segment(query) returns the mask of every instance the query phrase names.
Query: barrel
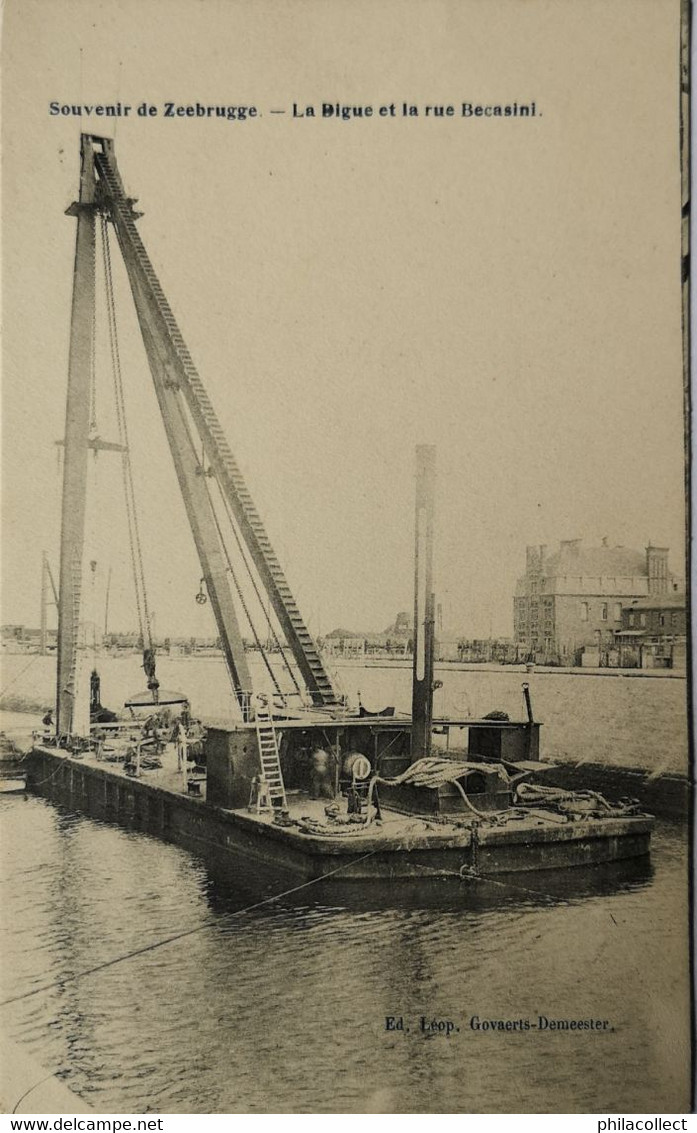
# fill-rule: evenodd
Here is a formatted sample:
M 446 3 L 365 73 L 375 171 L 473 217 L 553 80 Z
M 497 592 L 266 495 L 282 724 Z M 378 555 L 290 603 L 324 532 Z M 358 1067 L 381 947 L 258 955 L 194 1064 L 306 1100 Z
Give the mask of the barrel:
M 344 777 L 353 781 L 357 780 L 366 779 L 371 775 L 371 765 L 369 759 L 362 753 L 353 751 L 347 754 L 343 761 L 342 769 Z

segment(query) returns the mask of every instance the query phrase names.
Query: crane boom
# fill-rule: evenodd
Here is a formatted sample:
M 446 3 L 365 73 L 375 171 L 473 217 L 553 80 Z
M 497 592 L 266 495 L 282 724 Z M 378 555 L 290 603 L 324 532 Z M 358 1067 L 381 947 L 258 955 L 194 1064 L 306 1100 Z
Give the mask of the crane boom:
M 133 199 L 126 196 L 110 139 L 83 134 L 83 144 L 90 147 L 97 176 L 96 199 L 112 220 L 125 264 L 145 344 L 146 351 L 179 481 L 228 663 L 235 676 L 236 691 L 245 686 L 248 676 L 241 638 L 234 614 L 228 580 L 223 570 L 216 568 L 218 536 L 203 498 L 201 468 L 191 458 L 188 468 L 182 468 L 185 418 L 183 400 L 199 434 L 209 466 L 232 513 L 315 706 L 330 707 L 340 703 L 316 645 L 302 617 L 238 465 L 227 442 L 209 396 L 198 373 L 136 227 Z

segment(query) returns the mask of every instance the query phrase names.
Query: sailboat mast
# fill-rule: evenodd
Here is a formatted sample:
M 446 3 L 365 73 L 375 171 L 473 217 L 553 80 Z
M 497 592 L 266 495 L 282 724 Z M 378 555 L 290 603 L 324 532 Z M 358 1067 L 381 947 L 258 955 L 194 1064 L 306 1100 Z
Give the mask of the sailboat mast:
M 69 734 L 73 731 L 85 518 L 88 447 L 90 419 L 90 390 L 93 355 L 93 333 L 95 310 L 95 177 L 93 149 L 89 139 L 82 137 L 79 200 L 71 205 L 66 214 L 77 218 L 76 245 L 74 267 L 64 452 L 58 620 L 56 726 L 58 734 Z

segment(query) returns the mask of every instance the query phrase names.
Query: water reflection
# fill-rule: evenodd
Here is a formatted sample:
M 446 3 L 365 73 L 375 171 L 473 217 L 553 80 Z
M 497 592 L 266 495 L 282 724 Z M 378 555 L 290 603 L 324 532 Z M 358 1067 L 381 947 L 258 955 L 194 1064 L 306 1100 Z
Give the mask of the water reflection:
M 687 1062 L 679 1053 L 690 1026 L 681 974 L 686 970 L 685 831 L 680 825 L 658 825 L 652 859 L 584 869 L 495 879 L 495 883 L 440 881 L 370 886 L 324 882 L 260 905 L 280 888 L 272 874 L 250 870 L 244 860 L 212 854 L 202 858 L 144 835 L 71 814 L 40 799 L 2 801 L 4 910 L 4 998 L 50 983 L 51 988 L 3 1008 L 2 1023 L 41 1062 L 65 1076 L 71 1086 L 101 1112 L 510 1112 L 685 1111 Z M 616 1029 L 606 1035 L 485 1035 L 472 1030 L 471 1018 L 532 1018 L 540 1011 L 556 1017 L 603 1014 Z M 459 1029 L 450 1040 L 421 1029 L 420 1018 L 450 1018 Z M 185 933 L 161 948 L 79 975 L 152 943 Z M 402 1017 L 404 1032 L 386 1031 L 387 1016 Z
M 283 906 L 295 909 L 320 909 L 329 915 L 333 910 L 376 911 L 387 909 L 431 909 L 457 913 L 522 906 L 549 906 L 641 888 L 649 884 L 654 874 L 650 855 L 624 861 L 571 869 L 513 873 L 477 878 L 436 877 L 419 879 L 363 882 L 333 880 L 319 881 L 281 898 Z M 263 900 L 279 890 L 272 869 L 266 870 L 232 853 L 222 855 L 212 852 L 202 859 L 206 866 L 206 895 L 212 910 L 223 915 L 240 907 Z

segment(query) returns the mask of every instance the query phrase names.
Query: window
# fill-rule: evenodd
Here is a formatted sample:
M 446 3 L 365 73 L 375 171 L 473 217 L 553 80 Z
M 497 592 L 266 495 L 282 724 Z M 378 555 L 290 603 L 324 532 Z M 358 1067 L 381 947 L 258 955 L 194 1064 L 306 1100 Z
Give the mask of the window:
M 589 604 L 586 602 L 581 602 L 581 621 L 587 621 L 589 616 Z
M 640 626 L 645 629 L 647 622 L 647 617 L 645 613 L 641 613 L 640 616 Z
M 678 615 L 676 611 L 671 614 L 671 624 L 672 628 L 677 628 L 678 624 Z
M 635 616 L 634 612 L 630 612 L 628 616 L 628 624 L 630 628 L 634 627 L 635 621 Z
M 618 602 L 614 604 L 614 621 L 621 621 L 622 607 L 621 603 Z
M 665 624 L 665 616 L 662 612 L 659 616 L 659 624 L 662 628 Z
M 601 617 L 603 621 L 608 621 L 608 603 L 603 603 L 601 609 Z

